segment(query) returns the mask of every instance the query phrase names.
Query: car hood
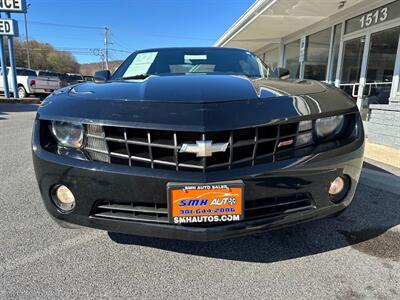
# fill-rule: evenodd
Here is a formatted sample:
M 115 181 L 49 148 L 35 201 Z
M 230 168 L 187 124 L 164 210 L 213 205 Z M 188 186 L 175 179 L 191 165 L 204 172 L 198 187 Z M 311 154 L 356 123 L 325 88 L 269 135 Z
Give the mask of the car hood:
M 296 95 L 320 93 L 325 91 L 325 87 L 321 84 L 314 81 L 286 81 L 259 79 L 253 80 L 243 76 L 227 75 L 195 75 L 188 75 L 151 76 L 143 80 L 114 81 L 102 83 L 87 83 L 76 85 L 71 91 L 71 93 L 80 94 L 84 94 L 86 98 L 99 99 L 141 101 L 161 101 L 195 103 L 204 103 L 268 98 L 283 95 Z
M 188 131 L 192 130 L 199 131 L 225 130 L 278 122 L 285 122 L 327 116 L 338 113 L 357 111 L 357 107 L 353 100 L 336 88 L 313 81 L 266 80 L 262 79 L 254 80 L 239 76 L 199 75 L 191 76 L 153 76 L 145 80 L 125 81 L 117 81 L 102 83 L 85 83 L 59 90 L 45 100 L 38 111 L 38 118 L 50 120 L 78 121 L 84 123 L 96 123 L 132 127 L 154 129 L 172 129 Z

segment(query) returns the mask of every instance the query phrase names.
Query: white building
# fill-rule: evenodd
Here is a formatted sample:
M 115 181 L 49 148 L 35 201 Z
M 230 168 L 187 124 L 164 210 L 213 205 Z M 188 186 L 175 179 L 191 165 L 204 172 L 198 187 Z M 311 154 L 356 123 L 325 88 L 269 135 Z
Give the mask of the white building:
M 362 109 L 368 130 L 369 139 L 375 142 L 400 147 L 400 87 L 399 83 L 400 67 L 400 1 L 385 0 L 257 0 L 228 30 L 217 42 L 215 46 L 226 47 L 236 47 L 249 49 L 256 53 L 272 68 L 278 66 L 288 68 L 292 78 L 321 80 L 334 84 L 353 97 Z

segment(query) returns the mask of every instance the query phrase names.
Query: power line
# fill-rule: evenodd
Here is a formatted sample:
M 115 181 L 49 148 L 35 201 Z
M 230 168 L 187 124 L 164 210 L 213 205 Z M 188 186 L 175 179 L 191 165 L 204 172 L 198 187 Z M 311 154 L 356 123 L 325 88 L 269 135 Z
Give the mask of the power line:
M 67 51 L 58 51 L 61 52 L 68 52 L 79 55 L 85 55 L 92 56 L 94 55 L 89 52 L 85 51 L 73 50 L 74 51 L 69 50 Z M 45 52 L 49 51 L 47 49 L 33 48 L 34 49 L 30 49 L 30 51 L 37 52 Z M 16 48 L 16 50 L 26 50 L 23 48 Z
M 126 44 L 120 41 L 119 38 L 117 39 L 115 34 L 113 33 L 110 34 L 110 35 L 113 42 L 114 43 L 120 47 L 126 50 L 131 51 L 131 47 L 130 47 Z
M 116 52 L 127 53 L 131 54 L 133 51 L 128 51 L 126 50 L 116 49 L 111 48 L 108 50 Z
M 135 32 L 133 35 L 147 36 L 151 36 L 160 38 L 175 39 L 190 40 L 211 41 L 215 41 L 215 38 L 195 37 L 175 35 L 156 34 L 156 33 Z M 54 26 L 72 28 L 83 29 L 100 30 L 104 30 L 104 27 L 96 26 L 79 25 L 73 24 L 49 23 L 51 22 L 29 21 L 28 23 L 30 24 L 34 24 L 44 26 Z M 17 21 L 22 22 L 22 19 Z M 123 43 L 117 42 L 121 45 Z
M 44 22 L 36 21 L 30 21 L 27 23 L 32 24 L 46 26 L 66 27 L 71 28 L 85 29 L 102 30 L 104 29 L 104 27 L 96 26 L 78 25 L 67 24 L 55 23 Z
M 89 52 L 91 48 L 81 47 L 67 47 L 51 46 L 57 50 L 62 51 L 71 51 L 78 50 L 78 51 L 80 50 L 87 51 Z
M 73 40 L 88 41 L 88 38 L 78 38 L 70 36 L 69 37 L 67 36 L 55 35 L 51 35 L 51 38 L 54 38 L 62 40 Z M 37 32 L 33 38 L 30 34 L 30 39 L 33 40 L 31 39 L 41 40 L 41 38 L 38 38 Z M 20 34 L 21 37 L 25 36 L 23 35 L 25 34 Z M 94 38 L 98 39 L 97 37 Z M 48 35 L 45 36 L 48 37 Z
M 93 50 L 97 50 L 100 52 L 104 49 L 100 48 L 79 48 L 61 47 L 53 47 L 56 51 L 63 52 L 83 53 L 92 54 L 90 55 L 99 56 L 95 54 L 93 54 Z M 109 48 L 110 51 L 123 53 L 127 53 L 129 54 L 133 52 L 129 51 L 125 51 L 125 50 Z M 48 52 L 49 50 L 50 49 L 37 48 L 33 48 L 29 50 L 36 51 Z M 25 50 L 25 48 L 20 47 L 16 47 L 16 50 Z
M 163 34 L 151 33 L 141 31 L 141 32 L 136 31 L 131 35 L 147 36 L 151 36 L 161 38 L 174 39 L 191 40 L 210 41 L 215 41 L 215 38 L 196 37 L 185 36 L 177 35 L 167 35 Z
M 137 35 L 146 36 L 152 36 L 160 38 L 176 39 L 189 40 L 194 40 L 211 41 L 215 41 L 215 39 L 206 38 L 200 37 L 179 36 L 175 35 L 171 35 L 157 34 L 140 32 L 136 32 L 133 34 Z
M 114 39 L 113 38 L 112 43 L 115 44 L 120 47 L 126 50 L 127 51 L 129 51 L 129 48 L 118 42 Z

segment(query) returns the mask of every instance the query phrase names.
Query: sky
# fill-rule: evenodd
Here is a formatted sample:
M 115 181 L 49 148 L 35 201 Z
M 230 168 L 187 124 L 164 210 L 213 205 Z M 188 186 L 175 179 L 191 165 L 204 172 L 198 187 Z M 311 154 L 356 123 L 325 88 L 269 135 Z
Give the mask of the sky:
M 212 46 L 219 37 L 253 4 L 255 0 L 94 0 L 27 0 L 31 5 L 28 10 L 28 38 L 51 44 L 57 48 L 72 51 L 79 63 L 86 63 L 99 61 L 101 57 L 94 55 L 95 51 L 89 49 L 103 48 L 104 43 L 104 26 L 108 26 L 110 30 L 110 38 L 111 46 L 110 59 L 125 59 L 132 50 L 156 47 L 183 46 Z M 12 18 L 18 20 L 19 25 L 20 37 L 26 39 L 22 14 L 13 14 Z

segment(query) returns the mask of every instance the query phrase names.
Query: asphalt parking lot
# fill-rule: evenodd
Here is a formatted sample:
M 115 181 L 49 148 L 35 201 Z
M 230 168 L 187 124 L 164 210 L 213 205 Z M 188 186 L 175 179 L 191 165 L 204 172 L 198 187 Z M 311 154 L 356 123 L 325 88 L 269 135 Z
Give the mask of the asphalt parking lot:
M 22 298 L 27 299 L 50 298 L 182 298 L 250 298 L 365 299 L 400 299 L 400 178 L 378 167 L 366 166 L 353 204 L 340 218 L 317 221 L 278 231 L 237 239 L 206 243 L 175 241 L 129 236 L 88 229 L 65 230 L 57 226 L 46 213 L 40 197 L 34 176 L 30 150 L 30 136 L 36 105 L 0 104 L 0 299 Z

